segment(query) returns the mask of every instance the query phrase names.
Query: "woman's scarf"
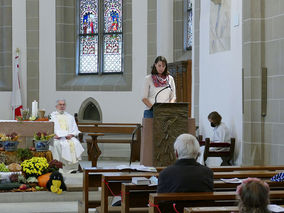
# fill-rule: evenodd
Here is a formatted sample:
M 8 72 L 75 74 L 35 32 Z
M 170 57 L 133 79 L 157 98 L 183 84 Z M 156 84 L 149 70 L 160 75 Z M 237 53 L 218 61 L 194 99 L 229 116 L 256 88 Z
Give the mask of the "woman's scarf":
M 152 75 L 152 79 L 155 87 L 164 87 L 168 85 L 169 83 L 169 79 L 168 75 L 166 76 L 162 75 L 161 77 L 157 75 Z

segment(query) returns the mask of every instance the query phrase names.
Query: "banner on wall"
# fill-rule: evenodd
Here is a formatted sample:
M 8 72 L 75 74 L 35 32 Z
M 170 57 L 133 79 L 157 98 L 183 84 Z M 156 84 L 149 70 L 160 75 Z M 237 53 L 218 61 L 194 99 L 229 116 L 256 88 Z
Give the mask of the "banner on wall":
M 13 112 L 13 118 L 14 120 L 17 116 L 21 116 L 21 109 L 23 108 L 22 104 L 21 91 L 20 74 L 19 76 L 20 69 L 20 65 L 19 64 L 20 60 L 19 56 L 19 52 L 17 50 L 17 54 L 14 59 L 13 76 L 13 87 L 11 101 L 11 105 Z

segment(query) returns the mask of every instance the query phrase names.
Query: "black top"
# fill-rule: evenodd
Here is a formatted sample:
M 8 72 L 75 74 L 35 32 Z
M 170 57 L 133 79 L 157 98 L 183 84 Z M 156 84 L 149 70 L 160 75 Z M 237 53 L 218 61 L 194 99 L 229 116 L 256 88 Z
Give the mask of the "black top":
M 211 169 L 207 167 L 200 164 L 193 159 L 179 159 L 172 165 L 161 171 L 159 175 L 159 179 L 157 191 L 158 193 L 181 192 L 209 192 L 213 191 L 213 173 Z

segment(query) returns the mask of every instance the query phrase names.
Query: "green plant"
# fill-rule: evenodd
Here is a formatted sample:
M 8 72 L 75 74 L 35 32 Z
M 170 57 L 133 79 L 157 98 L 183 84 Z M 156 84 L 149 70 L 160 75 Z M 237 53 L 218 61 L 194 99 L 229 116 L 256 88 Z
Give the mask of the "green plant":
M 34 133 L 34 140 L 48 140 L 55 136 L 55 134 L 51 134 L 49 135 L 45 132 L 36 132 L 38 133 Z
M 23 175 L 19 175 L 18 178 L 18 182 L 21 183 L 26 183 L 27 182 L 25 177 Z
M 37 183 L 38 181 L 36 177 L 28 177 L 30 178 L 26 179 L 27 183 Z
M 17 148 L 17 158 L 21 160 L 22 161 L 32 158 L 33 156 L 32 152 L 27 148 L 21 149 L 23 148 L 19 148 L 18 150 Z

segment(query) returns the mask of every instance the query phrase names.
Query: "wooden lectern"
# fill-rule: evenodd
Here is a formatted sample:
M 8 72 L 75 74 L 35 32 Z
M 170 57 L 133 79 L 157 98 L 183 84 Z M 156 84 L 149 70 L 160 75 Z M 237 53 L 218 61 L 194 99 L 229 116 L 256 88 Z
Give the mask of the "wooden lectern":
M 195 123 L 194 119 L 188 117 L 188 103 L 156 103 L 153 107 L 154 118 L 143 118 L 143 123 L 140 159 L 140 164 L 147 166 L 167 166 L 175 162 L 176 158 L 175 157 L 173 146 L 176 138 L 181 134 L 185 133 L 189 133 L 195 135 Z

